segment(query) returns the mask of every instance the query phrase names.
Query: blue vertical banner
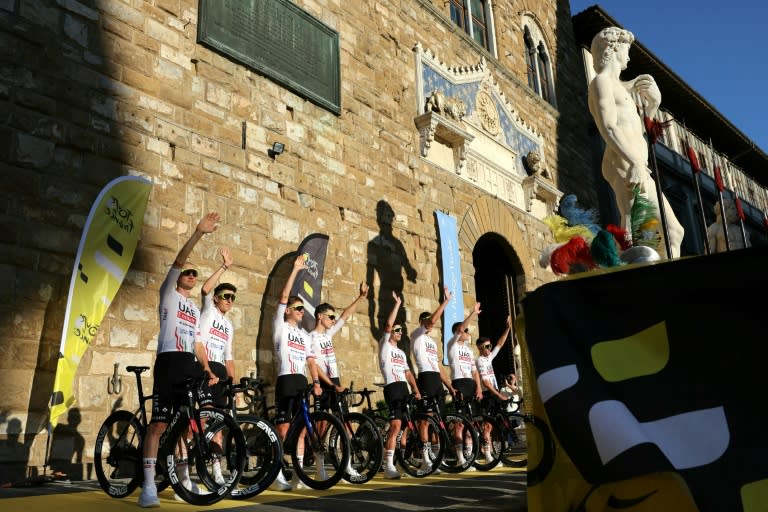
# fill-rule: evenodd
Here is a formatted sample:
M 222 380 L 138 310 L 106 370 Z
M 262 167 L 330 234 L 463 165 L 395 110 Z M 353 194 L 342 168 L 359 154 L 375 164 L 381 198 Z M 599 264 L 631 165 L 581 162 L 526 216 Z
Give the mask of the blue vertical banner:
M 464 311 L 461 272 L 461 264 L 458 245 L 457 223 L 455 218 L 439 211 L 435 211 L 438 225 L 442 264 L 442 281 L 445 287 L 453 294 L 453 298 L 448 304 L 444 311 L 443 348 L 443 364 L 448 364 L 447 357 L 447 344 L 452 336 L 450 329 L 454 322 L 460 322 L 464 320 Z

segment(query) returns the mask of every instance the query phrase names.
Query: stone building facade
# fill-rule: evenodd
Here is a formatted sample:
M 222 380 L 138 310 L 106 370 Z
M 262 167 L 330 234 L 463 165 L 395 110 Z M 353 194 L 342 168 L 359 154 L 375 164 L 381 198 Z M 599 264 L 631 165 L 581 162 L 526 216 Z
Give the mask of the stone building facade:
M 93 477 L 88 466 L 98 425 L 114 407 L 135 406 L 135 387 L 124 366 L 153 364 L 158 332 L 158 289 L 177 252 L 203 213 L 216 210 L 223 217 L 219 230 L 200 241 L 192 256 L 205 277 L 217 267 L 216 252 L 221 245 L 232 248 L 236 265 L 224 276 L 239 288 L 234 310 L 236 371 L 274 377 L 270 323 L 292 254 L 305 236 L 319 232 L 330 236 L 322 299 L 343 308 L 355 297 L 359 281 L 369 280 L 373 295 L 335 338 L 343 382 L 370 386 L 380 381 L 376 355 L 381 289 L 401 287 L 408 326 L 414 326 L 419 312 L 436 308 L 441 292 L 436 211 L 446 212 L 457 220 L 462 276 L 465 311 L 478 299 L 485 305 L 478 331 L 493 336 L 524 293 L 555 278 L 537 264 L 539 252 L 552 238 L 542 221 L 563 193 L 575 193 L 587 207 L 594 201 L 594 177 L 591 172 L 583 68 L 573 37 L 568 1 L 500 0 L 485 2 L 493 45 L 484 49 L 451 19 L 451 2 L 420 0 L 365 2 L 298 0 L 293 3 L 339 34 L 341 109 L 337 115 L 241 64 L 198 43 L 199 0 L 0 0 L 0 283 L 0 324 L 7 335 L 2 342 L 0 420 L 2 481 L 24 478 L 45 464 L 47 405 L 53 382 L 70 277 L 82 229 L 94 199 L 105 184 L 121 175 L 141 175 L 154 183 L 134 262 L 76 375 L 77 411 L 60 421 L 69 434 L 56 448 L 65 458 L 82 446 L 82 458 L 68 468 L 71 476 Z M 528 82 L 525 35 L 533 33 L 548 53 L 542 63 L 551 95 L 545 100 Z M 115 369 L 122 376 L 120 393 L 107 391 Z M 286 145 L 280 156 L 267 152 L 275 141 Z M 397 257 L 386 251 L 400 243 L 404 251 Z M 540 157 L 535 171 L 529 164 L 531 151 Z

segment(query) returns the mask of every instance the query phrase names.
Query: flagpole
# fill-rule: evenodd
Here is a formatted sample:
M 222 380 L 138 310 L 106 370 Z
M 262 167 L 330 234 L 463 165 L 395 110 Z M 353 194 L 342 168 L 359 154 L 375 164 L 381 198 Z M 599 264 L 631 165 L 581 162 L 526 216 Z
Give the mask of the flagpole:
M 740 227 L 744 249 L 748 247 L 746 231 L 745 226 L 745 215 L 742 206 L 742 204 L 737 194 L 734 191 L 735 197 L 735 202 L 739 218 Z
M 713 149 L 711 138 L 709 142 L 710 151 L 712 156 L 714 172 L 715 183 L 718 190 L 721 218 L 727 252 L 731 251 L 727 224 L 728 224 L 725 211 L 724 202 L 724 186 L 720 168 L 716 161 L 716 156 Z
M 723 172 L 725 180 L 733 192 L 735 205 L 736 207 L 739 220 L 740 229 L 744 248 L 747 248 L 747 238 L 745 224 L 746 217 L 742 207 L 742 203 L 739 197 L 739 190 L 742 187 L 737 187 L 737 176 L 731 176 L 727 166 Z
M 641 100 L 644 120 L 649 141 L 649 146 L 651 158 L 651 163 L 657 196 L 659 213 L 665 245 L 667 259 L 672 259 L 672 253 L 665 210 L 664 197 L 662 193 L 661 178 L 657 163 L 655 150 L 656 136 L 655 130 L 647 130 L 649 125 L 646 121 L 650 121 L 650 126 L 654 127 L 655 121 L 650 120 L 646 112 L 645 103 Z
M 691 145 L 688 136 L 687 130 L 684 123 L 683 126 L 685 134 L 686 152 L 689 158 L 692 171 L 692 175 L 691 176 L 697 198 L 700 221 L 702 231 L 705 250 L 705 254 L 711 254 L 711 250 L 708 239 L 706 219 L 699 181 L 699 175 L 702 170 L 694 149 Z

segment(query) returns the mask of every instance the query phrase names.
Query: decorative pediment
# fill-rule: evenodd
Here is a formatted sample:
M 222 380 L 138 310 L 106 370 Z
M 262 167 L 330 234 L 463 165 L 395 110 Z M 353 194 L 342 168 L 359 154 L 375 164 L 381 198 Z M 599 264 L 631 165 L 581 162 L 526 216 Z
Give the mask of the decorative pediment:
M 416 44 L 417 103 L 414 121 L 419 133 L 421 156 L 434 165 L 451 170 L 480 189 L 539 218 L 551 214 L 562 194 L 555 186 L 544 161 L 544 136 L 525 122 L 507 100 L 485 59 L 481 57 L 478 63 L 466 66 L 451 67 L 444 64 L 431 52 Z M 528 176 L 535 157 L 539 157 L 535 176 Z
M 501 143 L 506 145 L 517 155 L 524 155 L 535 149 L 543 150 L 543 135 L 525 122 L 509 102 L 499 86 L 498 82 L 490 70 L 484 57 L 481 56 L 479 62 L 473 65 L 452 67 L 445 64 L 432 51 L 423 49 L 419 42 L 415 46 L 417 73 L 417 94 L 419 110 L 416 115 L 424 113 L 423 107 L 428 97 L 436 91 L 440 91 L 446 96 L 462 101 L 466 106 L 465 121 L 487 131 Z M 495 116 L 498 116 L 498 128 L 494 127 Z
M 414 120 L 420 135 L 420 152 L 423 157 L 428 157 L 432 142 L 436 140 L 451 148 L 453 152 L 454 169 L 457 174 L 461 174 L 466 164 L 466 147 L 474 139 L 474 135 L 465 130 L 462 125 L 465 109 L 464 103 L 453 98 L 446 98 L 441 92 L 437 91 L 428 97 L 425 105 L 426 113 L 416 117 Z

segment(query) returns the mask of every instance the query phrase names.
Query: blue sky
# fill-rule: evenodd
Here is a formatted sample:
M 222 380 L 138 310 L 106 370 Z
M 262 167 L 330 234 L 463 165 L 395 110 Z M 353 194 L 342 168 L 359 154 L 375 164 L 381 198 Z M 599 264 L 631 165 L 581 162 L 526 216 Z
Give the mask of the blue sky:
M 687 83 L 735 126 L 764 151 L 768 153 L 768 100 L 764 91 L 768 88 L 768 69 L 766 52 L 768 48 L 768 0 L 698 0 L 570 0 L 571 13 L 575 14 L 593 5 L 598 5 L 625 28 L 631 31 L 639 41 Z

